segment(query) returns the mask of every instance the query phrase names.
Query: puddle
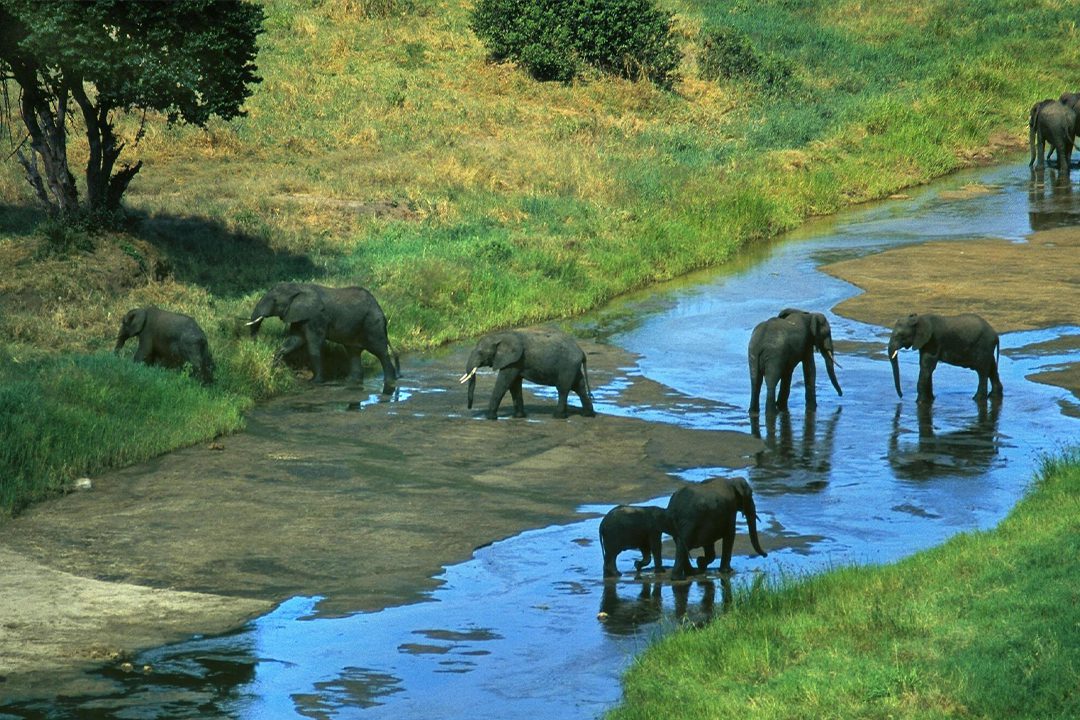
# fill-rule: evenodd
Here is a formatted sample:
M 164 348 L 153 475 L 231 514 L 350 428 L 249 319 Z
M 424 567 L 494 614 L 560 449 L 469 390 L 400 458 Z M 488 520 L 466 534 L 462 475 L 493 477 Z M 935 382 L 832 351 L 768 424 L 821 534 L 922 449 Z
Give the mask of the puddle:
M 941 365 L 935 375 L 936 403 L 923 411 L 914 404 L 917 352 L 899 356 L 905 398 L 897 399 L 884 349 L 889 330 L 829 313 L 845 396 L 837 397 L 819 372 L 817 413 L 804 412 L 801 372 L 792 384 L 791 413 L 753 423 L 747 415 L 746 341 L 753 326 L 787 306 L 826 311 L 857 292 L 853 285 L 815 270 L 818 264 L 921 241 L 990 236 L 1019 241 L 1034 227 L 1080 215 L 1062 191 L 1030 187 L 1023 165 L 964 174 L 902 202 L 888 203 L 816 223 L 734 272 L 706 274 L 618 304 L 581 323 L 581 335 L 595 336 L 628 351 L 594 387 L 597 411 L 642 442 L 618 446 L 561 457 L 562 448 L 603 426 L 576 418 L 558 426 L 548 420 L 554 393 L 534 391 L 529 423 L 479 421 L 446 386 L 443 366 L 411 369 L 408 388 L 395 404 L 370 395 L 346 406 L 360 413 L 385 412 L 401 421 L 449 413 L 424 402 L 443 393 L 457 432 L 475 433 L 474 442 L 529 442 L 530 434 L 551 434 L 551 443 L 517 464 L 509 488 L 534 474 L 573 473 L 584 497 L 569 516 L 476 548 L 467 561 L 450 565 L 411 595 L 387 591 L 405 602 L 381 609 L 363 606 L 332 581 L 348 567 L 338 563 L 329 574 L 311 566 L 319 592 L 300 593 L 235 633 L 157 648 L 137 655 L 127 673 L 112 667 L 96 674 L 113 689 L 95 696 L 40 699 L 0 707 L 0 717 L 191 718 L 213 716 L 244 718 L 595 718 L 619 700 L 621 672 L 652 639 L 681 625 L 704 623 L 722 613 L 738 587 L 852 563 L 885 563 L 940 543 L 957 532 L 993 527 L 1014 505 L 1043 458 L 1077 435 L 1078 421 L 1060 411 L 1070 401 L 1068 392 L 1027 378 L 1073 363 L 1080 327 L 1003 333 L 1000 367 L 1005 399 L 982 407 L 970 399 L 976 382 L 971 372 Z M 623 579 L 604 583 L 596 531 L 602 514 L 619 502 L 666 505 L 667 488 L 610 484 L 590 494 L 600 464 L 590 465 L 597 453 L 602 464 L 620 459 L 629 469 L 654 461 L 671 483 L 739 473 L 751 479 L 767 558 L 752 556 L 741 520 L 733 559 L 736 575 L 672 585 L 664 575 L 629 575 L 634 551 L 619 556 Z M 347 462 L 405 468 L 390 479 L 424 493 L 431 484 L 461 482 L 440 469 L 469 462 L 468 454 L 440 456 L 432 465 L 420 465 L 415 435 L 389 429 L 390 439 L 352 438 L 361 447 Z M 269 459 L 312 483 L 325 483 L 327 456 L 280 446 Z M 716 429 L 758 438 L 749 457 L 714 457 Z M 343 405 L 297 400 L 308 423 Z M 496 465 L 469 476 L 475 491 L 509 471 Z M 529 507 L 547 492 L 542 483 L 508 499 Z M 460 506 L 434 504 L 432 516 L 465 512 Z M 510 523 L 526 527 L 530 512 L 524 509 Z M 369 560 L 361 546 L 354 546 L 353 564 Z M 674 560 L 670 539 L 663 548 L 666 565 Z M 365 538 L 377 556 L 379 535 Z M 271 435 L 272 421 L 251 431 Z M 328 542 L 327 560 L 342 553 Z M 348 505 L 362 519 L 364 505 Z

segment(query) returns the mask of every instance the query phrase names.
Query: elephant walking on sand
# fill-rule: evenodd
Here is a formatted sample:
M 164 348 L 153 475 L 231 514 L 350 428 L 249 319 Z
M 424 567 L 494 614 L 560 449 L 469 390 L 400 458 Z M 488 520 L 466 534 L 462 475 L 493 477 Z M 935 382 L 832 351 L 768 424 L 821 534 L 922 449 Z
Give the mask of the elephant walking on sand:
M 481 338 L 469 357 L 460 383 L 468 382 L 467 406 L 471 409 L 473 404 L 476 371 L 481 367 L 491 367 L 498 373 L 486 414 L 487 419 L 496 419 L 499 406 L 506 392 L 510 391 L 514 404 L 514 417 L 525 417 L 522 389 L 522 381 L 527 380 L 541 385 L 554 386 L 559 393 L 554 417 L 566 418 L 569 391 L 573 390 L 581 400 L 583 416 L 591 417 L 595 415 L 587 375 L 587 362 L 585 354 L 574 339 L 558 331 L 541 329 L 537 330 L 514 330 L 491 333 Z
M 716 478 L 694 485 L 688 485 L 676 491 L 669 500 L 667 510 L 676 546 L 676 559 L 671 575 L 671 580 L 685 580 L 688 574 L 703 573 L 716 556 L 715 547 L 716 540 L 722 540 L 720 573 L 732 573 L 731 558 L 735 534 L 737 513 L 741 511 L 748 525 L 750 541 L 755 551 L 764 558 L 768 555 L 760 546 L 756 529 L 757 515 L 750 485 L 744 478 Z M 697 560 L 697 569 L 691 567 L 689 551 L 699 546 L 705 554 Z
M 831 328 L 824 314 L 785 308 L 775 317 L 758 324 L 753 330 L 748 347 L 748 359 L 751 387 L 750 414 L 759 415 L 759 398 L 762 382 L 766 383 L 766 414 L 772 416 L 778 411 L 787 411 L 792 377 L 795 367 L 801 363 L 803 368 L 806 412 L 816 410 L 816 369 L 813 350 L 818 350 L 824 359 L 827 374 L 838 395 L 844 395 L 835 374 Z
M 617 555 L 624 550 L 637 549 L 641 554 L 641 559 L 634 561 L 635 572 L 639 572 L 648 565 L 651 555 L 656 573 L 664 572 L 661 550 L 662 533 L 672 534 L 666 509 L 654 506 L 635 506 L 619 505 L 609 511 L 601 521 L 599 527 L 599 536 L 603 557 L 603 577 L 618 577 L 620 574 L 616 567 Z
M 190 316 L 169 311 L 153 306 L 129 310 L 122 320 L 114 350 L 118 354 L 130 337 L 139 337 L 139 345 L 133 357 L 135 362 L 172 368 L 179 368 L 189 364 L 203 385 L 212 383 L 214 365 L 210 355 L 206 335 L 196 321 Z
M 369 291 L 360 287 L 331 288 L 315 284 L 282 282 L 275 285 L 256 303 L 249 323 L 252 337 L 256 336 L 265 317 L 279 317 L 288 327 L 288 335 L 275 354 L 275 362 L 292 351 L 307 346 L 315 384 L 324 382 L 322 351 L 324 342 L 328 340 L 343 345 L 350 358 L 349 382 L 361 382 L 363 377 L 361 354 L 366 350 L 378 358 L 383 370 L 383 394 L 392 394 L 401 366 L 389 343 L 386 317 L 381 307 Z
M 902 398 L 897 355 L 900 348 L 914 348 L 919 350 L 920 356 L 917 403 L 928 404 L 933 402 L 932 376 L 938 362 L 974 370 L 978 373 L 978 387 L 973 399 L 984 402 L 987 398 L 987 382 L 991 383 L 989 397 L 1000 398 L 1004 392 L 998 374 L 1000 343 L 998 335 L 988 322 L 978 315 L 969 313 L 955 316 L 944 316 L 933 314 L 912 314 L 897 321 L 889 340 L 888 349 L 897 395 Z

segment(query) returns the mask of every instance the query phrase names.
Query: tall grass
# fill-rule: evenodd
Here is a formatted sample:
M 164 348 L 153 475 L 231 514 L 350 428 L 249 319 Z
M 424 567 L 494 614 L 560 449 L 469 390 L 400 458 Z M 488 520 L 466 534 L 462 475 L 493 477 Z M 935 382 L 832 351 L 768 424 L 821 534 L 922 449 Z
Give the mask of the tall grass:
M 755 241 L 792 228 L 809 215 L 826 213 L 929 180 L 963 165 L 997 135 L 1023 146 L 1027 110 L 1035 99 L 1059 94 L 1080 76 L 1080 39 L 1066 0 L 1022 4 L 1006 0 L 898 4 L 880 0 L 727 3 L 668 0 L 686 56 L 674 91 L 597 75 L 568 85 L 536 82 L 512 65 L 490 63 L 469 26 L 471 2 L 269 0 L 258 62 L 261 82 L 240 119 L 199 128 L 169 126 L 161 117 L 120 119 L 125 162 L 145 162 L 125 197 L 135 222 L 130 235 L 98 246 L 124 246 L 172 270 L 168 283 L 130 284 L 110 295 L 104 287 L 83 288 L 85 256 L 52 257 L 0 278 L 0 297 L 19 299 L 27 293 L 9 280 L 25 275 L 38 302 L 14 303 L 0 317 L 2 340 L 16 358 L 104 351 L 124 309 L 152 301 L 200 319 L 225 379 L 220 392 L 256 400 L 289 385 L 287 375 L 269 367 L 273 338 L 238 343 L 236 325 L 270 284 L 287 279 L 368 286 L 390 316 L 392 340 L 403 350 L 422 349 L 491 329 L 581 313 L 630 290 L 732 259 Z M 707 81 L 698 76 L 699 37 L 729 26 L 762 57 L 785 67 L 783 92 L 762 92 L 758 78 Z M 35 241 L 27 233 L 36 218 L 14 161 L 0 165 L 0 254 Z M 86 149 L 73 141 L 73 167 L 83 163 Z
M 959 535 L 943 546 L 890 566 L 843 569 L 754 591 L 736 599 L 730 611 L 703 629 L 679 632 L 651 647 L 637 659 L 624 680 L 625 699 L 609 718 L 853 718 L 1070 718 L 1080 716 L 1080 606 L 1075 577 L 1080 568 L 1080 539 L 1076 519 L 1080 510 L 1080 452 L 1047 461 L 1033 490 L 996 530 Z

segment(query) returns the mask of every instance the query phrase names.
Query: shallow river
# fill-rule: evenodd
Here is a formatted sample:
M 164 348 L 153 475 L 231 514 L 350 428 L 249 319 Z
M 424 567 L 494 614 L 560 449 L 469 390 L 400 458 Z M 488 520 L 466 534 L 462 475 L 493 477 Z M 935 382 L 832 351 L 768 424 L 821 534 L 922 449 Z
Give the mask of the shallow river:
M 680 586 L 627 574 L 617 583 L 603 583 L 597 535 L 598 519 L 611 505 L 582 506 L 579 522 L 532 529 L 476 550 L 472 560 L 446 568 L 427 600 L 374 612 L 321 617 L 318 597 L 296 597 L 228 636 L 197 639 L 139 654 L 134 666 L 152 665 L 152 674 L 101 671 L 119 690 L 108 697 L 48 700 L 0 709 L 0 717 L 461 718 L 595 718 L 620 699 L 619 675 L 652 638 L 684 623 L 697 623 L 722 612 L 732 587 L 854 563 L 888 562 L 939 543 L 958 532 L 992 527 L 1014 506 L 1041 461 L 1078 432 L 1078 421 L 1062 412 L 1076 404 L 1065 390 L 1028 381 L 1026 375 L 1067 362 L 1049 342 L 1078 328 L 1003 334 L 1001 361 L 1004 401 L 981 409 L 970 397 L 976 387 L 973 373 L 939 365 L 932 413 L 916 413 L 917 352 L 900 355 L 905 398 L 897 400 L 884 350 L 889 330 L 839 317 L 829 310 L 859 290 L 816 270 L 818 265 L 892 246 L 929 240 L 995 237 L 1021 241 L 1034 227 L 1080 220 L 1080 202 L 1030 195 L 1026 167 L 1018 165 L 960 174 L 911 196 L 813 223 L 725 272 L 705 274 L 622 301 L 578 324 L 578 334 L 620 346 L 638 357 L 623 377 L 594 389 L 599 412 L 691 427 L 757 433 L 767 448 L 746 466 L 671 471 L 692 482 L 717 474 L 747 475 L 755 490 L 763 538 L 773 538 L 769 558 L 749 557 L 746 544 L 737 545 L 731 582 L 714 577 Z M 827 312 L 833 329 L 844 395 L 838 398 L 819 371 L 817 414 L 804 413 L 800 371 L 792 387 L 791 415 L 754 427 L 747 416 L 746 343 L 753 325 L 788 306 Z M 623 395 L 628 379 L 641 375 L 669 389 L 660 399 L 637 405 Z M 940 193 L 974 182 L 995 186 L 995 192 L 945 199 Z M 638 497 L 638 501 L 666 504 L 666 497 Z M 634 553 L 625 553 L 619 565 L 625 572 Z

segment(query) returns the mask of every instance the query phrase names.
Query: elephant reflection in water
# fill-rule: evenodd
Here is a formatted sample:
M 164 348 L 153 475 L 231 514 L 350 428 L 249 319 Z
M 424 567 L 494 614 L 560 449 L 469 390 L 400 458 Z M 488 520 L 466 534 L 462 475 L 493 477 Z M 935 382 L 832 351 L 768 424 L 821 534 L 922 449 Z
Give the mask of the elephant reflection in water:
M 898 477 L 913 480 L 927 480 L 944 475 L 978 476 L 986 471 L 998 455 L 1000 442 L 998 426 L 1001 403 L 978 404 L 977 415 L 964 427 L 939 434 L 934 428 L 932 405 L 917 405 L 918 437 L 917 443 L 901 442 L 900 436 L 906 433 L 901 424 L 901 407 L 898 403 L 894 416 L 888 447 L 888 460 Z
M 1033 171 L 1029 186 L 1028 198 L 1029 202 L 1028 214 L 1030 227 L 1034 231 L 1073 226 L 1080 224 L 1080 200 L 1074 195 L 1072 182 L 1067 174 L 1060 174 L 1054 171 L 1048 171 L 1046 176 Z
M 640 592 L 635 596 L 621 596 L 618 592 L 620 585 L 616 583 L 604 583 L 600 614 L 606 631 L 613 635 L 630 636 L 638 634 L 644 626 L 660 622 L 663 618 L 662 583 L 641 583 Z M 715 613 L 716 581 L 721 583 L 722 611 L 730 603 L 732 595 L 731 578 L 721 577 L 717 580 L 707 579 L 671 585 L 674 601 L 674 618 L 681 622 L 694 625 L 702 625 L 711 620 Z M 702 595 L 696 606 L 691 606 L 689 599 L 692 587 L 697 587 Z M 755 577 L 755 583 L 761 581 Z
M 792 482 L 809 490 L 819 490 L 825 487 L 831 466 L 838 424 L 842 409 L 838 406 L 822 425 L 822 432 L 818 435 L 816 414 L 809 412 L 804 415 L 801 439 L 794 438 L 790 414 L 782 414 L 766 422 L 764 439 L 759 419 L 751 416 L 751 435 L 764 441 L 766 449 L 758 454 L 755 468 L 750 470 L 751 480 L 756 483 L 784 478 L 790 492 Z

